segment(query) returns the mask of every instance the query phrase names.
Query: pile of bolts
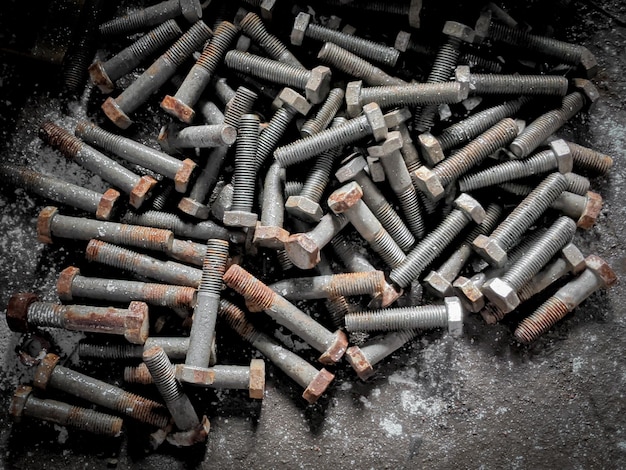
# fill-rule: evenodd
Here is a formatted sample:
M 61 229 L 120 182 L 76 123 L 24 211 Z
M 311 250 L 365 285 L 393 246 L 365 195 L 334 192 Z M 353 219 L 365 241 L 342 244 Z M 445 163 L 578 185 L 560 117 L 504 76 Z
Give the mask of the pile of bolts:
M 15 185 L 89 214 L 78 218 L 52 206 L 41 209 L 37 223 L 38 240 L 49 245 L 65 238 L 86 243 L 85 258 L 136 277 L 137 281 L 82 276 L 78 267 L 68 266 L 58 277 L 57 294 L 62 303 L 42 302 L 34 293 L 14 293 L 5 316 L 11 330 L 24 333 L 53 328 L 124 337 L 125 343 L 85 340 L 77 348 L 81 360 L 141 362 L 124 370 L 126 382 L 156 385 L 163 402 L 148 399 L 58 364 L 61 357 L 50 352 L 34 359 L 34 384 L 17 387 L 11 406 L 13 417 L 30 416 L 113 437 L 122 433 L 122 414 L 150 426 L 153 449 L 166 441 L 178 447 L 206 441 L 210 424 L 188 397 L 186 387 L 247 389 L 252 400 L 264 398 L 265 361 L 253 358 L 247 366 L 220 364 L 215 327 L 227 325 L 303 389 L 302 398 L 312 404 L 327 390 L 344 358 L 362 381 L 373 375 L 377 364 L 427 329 L 447 328 L 450 335 L 462 336 L 465 316 L 479 313 L 488 325 L 500 321 L 538 294 L 546 300 L 522 319 L 512 335 L 520 343 L 532 343 L 597 290 L 612 286 L 617 278 L 606 262 L 594 254 L 585 256 L 572 241 L 577 230 L 591 230 L 602 207 L 602 196 L 590 190 L 589 177 L 604 175 L 614 163 L 610 157 L 555 135 L 572 117 L 590 108 L 600 95 L 590 80 L 597 72 L 597 61 L 586 47 L 532 34 L 495 4 L 486 5 L 473 26 L 446 21 L 436 50 L 420 44 L 413 34 L 400 30 L 393 46 L 367 39 L 337 17 L 286 4 L 294 25 L 288 38 L 272 34 L 277 1 L 267 0 L 224 5 L 208 18 L 198 0 L 168 0 L 99 25 L 100 41 L 133 35 L 127 48 L 88 67 L 93 93 L 113 94 L 102 101 L 101 113 L 70 128 L 50 121 L 40 123 L 41 140 L 113 186 L 103 194 L 11 163 L 0 166 L 0 174 Z M 171 121 L 158 132 L 159 150 L 125 136 L 135 114 L 156 92 Z M 361 8 L 399 16 L 418 27 L 421 1 L 397 3 L 364 2 Z M 183 337 L 158 337 L 152 307 L 168 307 L 190 333 Z M 273 330 L 283 327 L 320 353 L 315 366 L 279 342 Z M 426 77 L 401 77 L 393 71 L 402 56 L 415 56 L 432 65 Z M 46 389 L 56 389 L 96 404 L 97 411 L 45 398 Z M 381 334 L 356 341 L 360 332 Z

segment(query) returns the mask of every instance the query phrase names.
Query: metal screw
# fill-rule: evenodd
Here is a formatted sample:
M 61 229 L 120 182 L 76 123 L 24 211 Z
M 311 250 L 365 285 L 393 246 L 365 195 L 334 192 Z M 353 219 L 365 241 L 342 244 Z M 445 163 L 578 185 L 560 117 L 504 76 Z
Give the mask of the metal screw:
M 280 345 L 273 339 L 258 330 L 248 322 L 243 311 L 233 304 L 225 300 L 220 301 L 220 314 L 239 335 L 257 349 L 275 365 L 279 368 L 298 384 L 306 389 L 301 396 L 310 403 L 314 403 L 325 391 L 335 376 L 325 369 L 318 370 L 300 357 Z
M 567 77 L 546 75 L 490 74 L 480 74 L 470 73 L 470 67 L 465 65 L 457 67 L 455 73 L 458 82 L 462 78 L 469 81 L 469 92 L 470 96 L 475 95 L 481 96 L 486 95 L 518 95 L 533 96 L 537 95 L 548 96 L 566 96 L 569 84 Z
M 455 208 L 445 217 L 443 221 L 411 250 L 403 262 L 392 270 L 389 277 L 395 284 L 403 288 L 408 287 L 413 281 L 419 277 L 424 270 L 461 232 L 470 222 L 482 223 L 486 215 L 484 210 L 478 202 L 467 194 L 461 194 L 453 203 Z
M 161 147 L 166 151 L 172 153 L 180 153 L 186 148 L 210 148 L 233 145 L 237 138 L 237 129 L 231 125 L 225 124 L 218 124 L 191 126 L 184 127 L 175 123 L 168 123 L 161 128 L 158 137 L 158 141 Z
M 223 227 L 211 221 L 203 221 L 194 223 L 185 221 L 175 214 L 150 210 L 139 214 L 127 211 L 122 220 L 127 223 L 143 226 L 161 228 L 169 228 L 175 235 L 192 238 L 200 240 L 206 240 L 210 238 L 216 238 L 228 240 L 230 236 L 229 231 Z M 115 241 L 107 240 L 115 243 Z
M 237 128 L 238 128 L 240 119 L 242 115 L 250 113 L 258 95 L 252 91 L 242 86 L 239 86 L 230 99 L 225 102 L 226 107 L 224 115 L 224 124 Z M 228 92 L 232 91 L 225 83 L 222 78 L 216 82 L 216 93 L 225 93 L 224 99 L 231 95 Z
M 319 133 L 328 127 L 331 122 L 338 112 L 342 105 L 345 94 L 343 88 L 333 88 L 330 91 L 325 101 L 317 111 L 314 116 L 305 121 L 300 128 L 300 134 L 304 137 Z
M 174 74 L 176 70 L 194 51 L 202 46 L 213 34 L 210 28 L 203 21 L 198 21 L 186 32 L 138 78 L 116 98 L 109 97 L 101 107 L 109 119 L 117 126 L 124 129 L 128 128 L 133 123 L 128 115 L 134 111 L 165 83 Z
M 350 296 L 367 294 L 372 295 L 382 294 L 386 285 L 384 273 L 376 270 L 367 272 L 335 274 L 310 277 L 285 279 L 269 285 L 269 288 L 286 299 L 291 300 L 329 299 L 341 296 Z
M 296 67 L 305 68 L 298 60 L 277 37 L 269 33 L 260 17 L 256 13 L 250 12 L 241 20 L 240 25 L 244 33 L 248 35 L 252 40 L 259 44 L 262 49 L 267 52 L 268 56 L 278 61 L 283 62 Z
M 159 24 L 182 15 L 188 22 L 194 24 L 202 17 L 202 8 L 199 0 L 168 0 L 131 13 L 122 17 L 115 18 L 99 26 L 100 34 L 104 36 L 109 35 L 118 35 L 131 33 L 152 26 Z
M 415 185 L 432 200 L 437 201 L 443 197 L 447 186 L 471 169 L 484 161 L 487 157 L 508 144 L 518 135 L 518 125 L 512 118 L 505 118 L 452 155 L 435 166 L 432 170 L 426 167 L 419 168 L 413 175 Z
M 131 302 L 128 309 L 122 309 L 110 307 L 96 307 L 80 305 L 62 305 L 49 302 L 41 302 L 35 294 L 29 293 L 18 293 L 13 295 L 9 301 L 6 313 L 7 324 L 12 331 L 23 332 L 28 332 L 34 327 L 46 327 L 66 329 L 72 331 L 77 331 L 103 333 L 122 335 L 131 343 L 143 344 L 148 336 L 148 306 L 142 302 Z
M 302 45 L 304 37 L 319 41 L 333 43 L 363 58 L 375 61 L 392 67 L 395 66 L 400 54 L 398 50 L 388 46 L 361 38 L 340 32 L 318 25 L 310 23 L 311 16 L 309 14 L 302 12 L 295 19 L 290 38 L 292 44 L 297 45 Z
M 156 180 L 149 176 L 140 177 L 116 162 L 86 144 L 66 130 L 47 120 L 40 127 L 40 138 L 45 142 L 58 149 L 69 159 L 73 160 L 90 171 L 119 188 L 130 196 L 130 204 L 138 209 L 149 196 L 151 191 L 156 184 Z
M 261 215 L 261 220 L 257 224 L 254 233 L 253 243 L 262 246 L 277 249 L 282 249 L 289 236 L 289 232 L 283 228 L 284 214 L 284 201 L 282 187 L 282 183 L 284 179 L 284 169 L 275 163 L 269 167 L 266 174 L 263 192 L 263 197 Z
M 96 344 L 81 342 L 78 345 L 78 357 L 103 359 L 110 360 L 137 359 L 141 359 L 144 349 L 148 349 L 153 346 L 161 346 L 171 360 L 183 360 L 185 359 L 189 343 L 189 337 L 156 337 L 150 336 L 143 345 L 121 344 Z M 216 359 L 213 354 L 211 364 L 214 364 Z
M 96 60 L 88 69 L 91 80 L 99 88 L 102 93 L 111 93 L 115 87 L 114 82 L 118 79 L 134 70 L 142 61 L 156 52 L 166 45 L 172 42 L 183 34 L 175 20 L 171 19 L 161 24 L 106 61 Z
M 323 353 L 318 360 L 324 364 L 329 364 L 339 362 L 347 347 L 347 338 L 341 330 L 332 333 L 278 294 L 274 293 L 270 288 L 238 265 L 232 265 L 226 272 L 223 279 L 226 284 L 237 292 L 245 297 L 248 302 L 255 303 L 280 324 L 286 327 L 299 336 L 315 349 Z
M 516 329 L 514 335 L 517 340 L 523 343 L 531 343 L 548 330 L 597 290 L 612 287 L 617 281 L 617 276 L 605 260 L 595 255 L 591 255 L 585 259 L 587 269 L 575 279 L 561 288 L 531 315 L 523 320 Z
M 324 66 L 318 66 L 310 70 L 248 53 L 232 50 L 225 55 L 225 63 L 227 67 L 275 83 L 304 90 L 308 100 L 315 104 L 320 103 L 325 99 L 329 91 L 331 72 L 329 68 Z
M 222 61 L 228 49 L 239 32 L 239 28 L 227 21 L 221 21 L 215 30 L 213 36 L 194 65 L 189 72 L 174 96 L 168 95 L 161 101 L 161 108 L 169 114 L 186 123 L 191 123 L 195 116 L 194 106 L 209 83 L 218 66 Z
M 112 437 L 120 436 L 123 422 L 121 418 L 109 415 L 89 409 L 74 406 L 54 400 L 37 398 L 32 395 L 32 387 L 20 385 L 16 390 L 11 403 L 9 412 L 12 417 L 19 421 L 22 416 L 28 416 L 56 423 L 65 426 L 69 426 L 92 433 Z
M 536 274 L 545 266 L 550 259 L 573 238 L 577 226 L 569 217 L 560 217 L 533 245 L 524 256 L 514 263 L 502 276 L 488 280 L 483 286 L 482 290 L 484 295 L 504 313 L 510 312 L 519 306 L 520 302 L 517 292 Z

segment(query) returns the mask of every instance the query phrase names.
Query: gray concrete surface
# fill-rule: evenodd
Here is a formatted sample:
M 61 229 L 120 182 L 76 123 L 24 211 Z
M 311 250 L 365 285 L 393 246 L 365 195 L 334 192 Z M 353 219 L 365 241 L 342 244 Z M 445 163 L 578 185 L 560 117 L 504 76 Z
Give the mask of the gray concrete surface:
M 195 404 L 208 412 L 212 427 L 206 449 L 179 450 L 164 446 L 155 453 L 144 452 L 146 430 L 130 425 L 122 438 L 109 441 L 29 420 L 13 425 L 6 413 L 14 386 L 29 380 L 33 372 L 17 360 L 15 350 L 21 338 L 0 322 L 0 468 L 136 468 L 140 469 L 215 468 L 485 468 L 624 468 L 626 464 L 626 440 L 624 412 L 626 325 L 623 313 L 626 297 L 620 283 L 612 291 L 595 295 L 531 347 L 521 347 L 511 338 L 518 316 L 497 326 L 486 326 L 478 316 L 469 317 L 466 334 L 456 341 L 442 332 L 428 332 L 381 364 L 375 377 L 367 383 L 359 382 L 347 366 L 338 368 L 336 384 L 318 404 L 306 407 L 298 391 L 283 374 L 268 365 L 267 391 L 263 403 L 252 403 L 243 392 L 191 391 Z M 620 1 L 596 1 L 562 2 L 541 19 L 536 8 L 527 15 L 554 26 L 556 36 L 585 44 L 598 57 L 601 70 L 595 81 L 603 97 L 592 112 L 571 123 L 561 134 L 613 156 L 616 164 L 608 177 L 594 180 L 592 185 L 605 199 L 604 209 L 596 227 L 575 237 L 585 253 L 596 253 L 609 261 L 621 279 L 626 273 L 626 254 L 623 242 L 626 225 L 626 170 L 621 159 L 626 148 L 625 25 L 594 6 L 626 21 L 626 8 Z M 53 301 L 57 273 L 68 264 L 84 265 L 81 244 L 40 245 L 35 238 L 36 215 L 46 201 L 4 185 L 0 194 L 0 304 L 4 307 L 13 291 L 34 291 Z M 15 123 L 5 127 L 1 158 L 29 164 L 96 189 L 104 188 L 102 182 L 45 148 L 37 136 L 38 123 L 45 118 L 59 119 L 62 103 L 53 95 L 36 87 L 20 90 L 24 95 Z M 54 332 L 49 334 L 65 362 L 119 384 L 121 380 L 120 369 L 77 363 L 73 350 L 81 334 Z M 228 331 L 220 337 L 223 357 L 245 365 L 253 352 L 241 346 Z M 72 119 L 97 115 L 99 96 L 73 102 L 67 110 Z M 154 131 L 160 118 L 141 112 L 147 123 L 140 131 Z M 19 98 L 10 96 L 0 87 L 4 101 Z M 314 352 L 302 349 L 301 353 L 313 360 Z

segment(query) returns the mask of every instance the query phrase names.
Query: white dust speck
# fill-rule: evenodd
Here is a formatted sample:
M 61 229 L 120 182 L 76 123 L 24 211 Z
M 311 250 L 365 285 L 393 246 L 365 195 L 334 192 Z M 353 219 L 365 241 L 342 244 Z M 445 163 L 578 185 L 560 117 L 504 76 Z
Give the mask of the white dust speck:
M 380 425 L 388 437 L 401 436 L 403 431 L 402 425 L 388 418 L 384 418 L 380 421 Z

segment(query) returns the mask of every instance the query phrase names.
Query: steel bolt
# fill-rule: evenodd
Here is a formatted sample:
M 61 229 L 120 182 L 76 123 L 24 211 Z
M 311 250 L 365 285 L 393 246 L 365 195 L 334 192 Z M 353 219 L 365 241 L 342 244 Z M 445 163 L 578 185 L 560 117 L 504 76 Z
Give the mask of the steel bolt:
M 330 90 L 325 101 L 317 111 L 314 116 L 305 121 L 300 128 L 300 134 L 304 137 L 310 136 L 318 133 L 327 128 L 335 117 L 342 105 L 345 94 L 343 88 L 334 88 Z
M 230 236 L 229 231 L 223 227 L 211 221 L 204 221 L 193 223 L 182 219 L 177 215 L 169 213 L 149 210 L 139 214 L 127 211 L 122 220 L 125 222 L 139 226 L 154 227 L 163 229 L 168 228 L 177 236 L 186 237 L 201 240 L 206 240 L 210 238 L 216 238 L 228 240 Z
M 264 188 L 261 215 L 261 220 L 257 224 L 254 233 L 253 241 L 256 245 L 277 249 L 282 249 L 289 236 L 289 232 L 283 228 L 284 214 L 284 200 L 282 188 L 282 183 L 284 179 L 284 169 L 275 163 L 271 165 L 266 174 Z
M 166 151 L 172 153 L 180 153 L 187 148 L 209 148 L 227 146 L 233 145 L 237 138 L 237 129 L 231 125 L 225 124 L 214 124 L 183 127 L 184 126 L 174 123 L 170 123 L 163 126 L 160 131 L 157 139 L 161 147 Z
M 455 73 L 458 81 L 461 77 L 469 79 L 469 92 L 470 96 L 475 95 L 481 96 L 488 95 L 519 95 L 532 96 L 536 95 L 549 96 L 566 96 L 569 84 L 567 77 L 546 75 L 492 74 L 478 74 L 470 73 L 470 66 L 458 66 Z
M 176 376 L 181 382 L 199 386 L 214 388 L 241 389 L 248 389 L 250 398 L 257 399 L 263 399 L 265 387 L 265 362 L 261 359 L 252 359 L 249 367 L 229 365 L 218 365 L 208 368 L 185 365 L 176 366 Z
M 252 12 L 250 12 L 241 20 L 240 25 L 244 33 L 259 45 L 272 59 L 297 67 L 305 68 L 298 60 L 277 37 L 269 33 L 260 17 Z
M 369 272 L 334 274 L 311 277 L 285 279 L 269 285 L 270 289 L 288 300 L 330 299 L 342 296 L 351 296 L 367 294 L 372 295 L 382 295 L 386 285 L 385 277 L 383 271 L 367 271 Z

